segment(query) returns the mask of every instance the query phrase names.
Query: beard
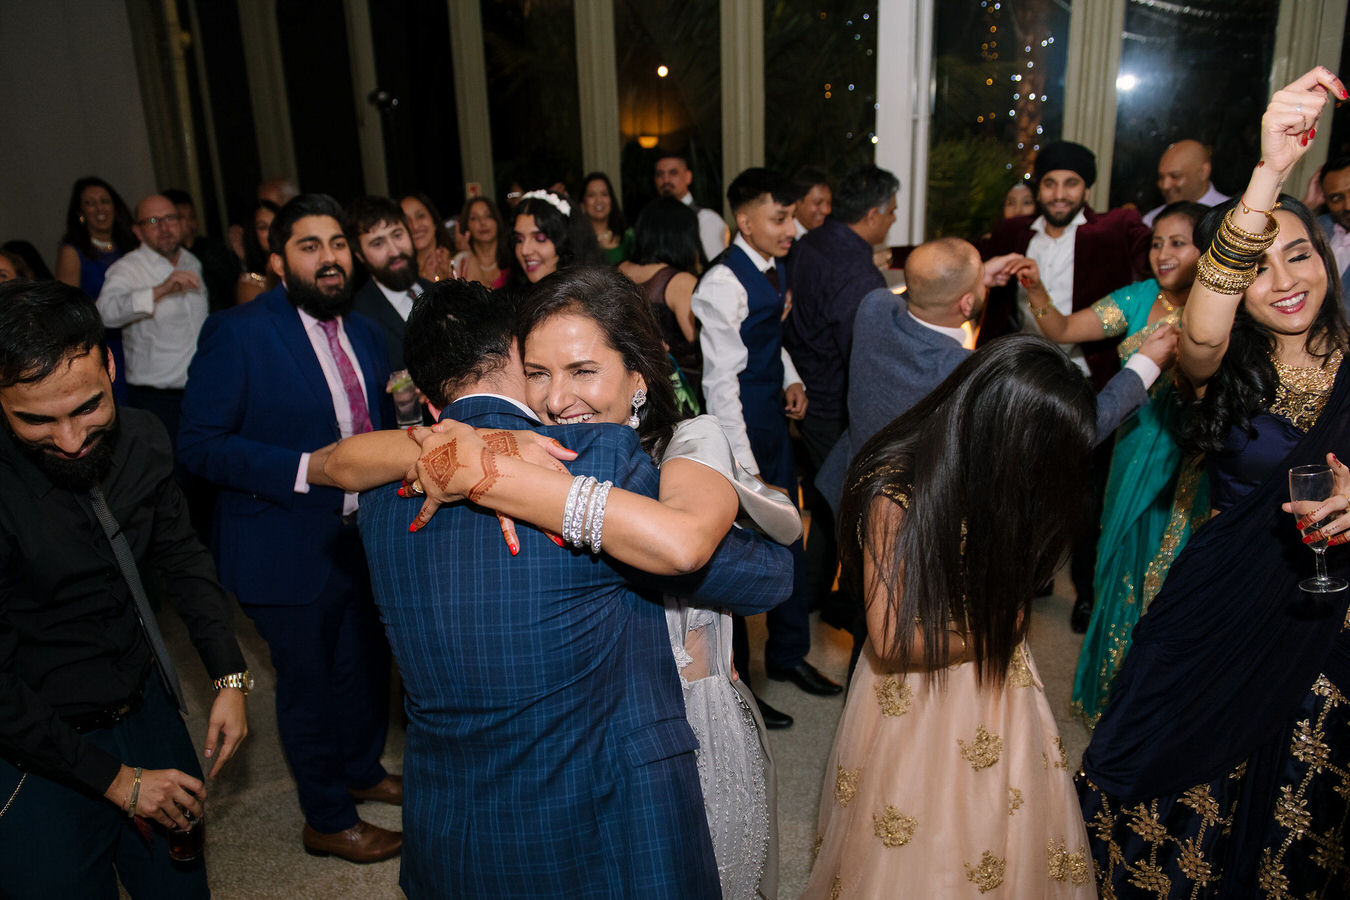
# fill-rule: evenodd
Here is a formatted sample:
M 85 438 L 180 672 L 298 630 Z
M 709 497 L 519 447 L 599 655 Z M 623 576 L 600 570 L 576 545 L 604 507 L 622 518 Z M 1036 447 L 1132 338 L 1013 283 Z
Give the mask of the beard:
M 352 306 L 352 292 L 346 271 L 339 265 L 326 266 L 316 271 L 313 279 L 307 280 L 296 276 L 287 265 L 284 269 L 288 298 L 292 304 L 320 321 L 330 321 L 346 314 Z M 341 285 L 332 291 L 319 287 L 317 279 L 331 273 L 340 273 L 342 277 Z
M 1057 216 L 1046 210 L 1043 213 L 1048 223 L 1053 227 L 1060 228 L 1067 226 L 1078 214 L 1082 209 L 1084 204 L 1080 204 L 1061 216 Z
M 109 424 L 91 433 L 85 441 L 85 446 L 92 448 L 82 458 L 68 459 L 55 454 L 43 444 L 34 444 L 22 440 L 10 432 L 16 446 L 47 478 L 56 488 L 77 492 L 85 492 L 99 485 L 110 471 L 114 455 L 120 436 L 120 420 L 115 416 Z
M 416 264 L 413 258 L 406 254 L 398 254 L 387 261 L 384 267 L 379 268 L 369 267 L 370 274 L 381 284 L 392 291 L 404 292 L 412 288 L 416 281 L 418 272 Z M 390 268 L 393 262 L 400 259 L 405 260 L 405 265 L 400 269 L 394 270 Z

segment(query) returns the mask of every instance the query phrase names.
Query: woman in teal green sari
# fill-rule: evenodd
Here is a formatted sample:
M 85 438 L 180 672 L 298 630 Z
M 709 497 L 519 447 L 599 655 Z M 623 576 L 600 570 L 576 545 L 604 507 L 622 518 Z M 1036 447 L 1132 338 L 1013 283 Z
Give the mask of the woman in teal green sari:
M 1128 649 L 1133 628 L 1158 591 L 1171 564 L 1194 530 L 1209 517 L 1208 485 L 1198 458 L 1184 458 L 1173 437 L 1174 420 L 1179 413 L 1172 370 L 1166 371 L 1152 384 L 1149 403 L 1118 429 L 1104 501 L 1095 575 L 1096 602 L 1079 658 L 1072 698 L 1073 709 L 1091 729 L 1095 725 L 1108 698 L 1110 686 Z M 1180 313 L 1194 279 L 1199 253 L 1192 240 L 1193 226 L 1208 208 L 1194 203 L 1175 203 L 1164 208 L 1156 219 L 1149 259 L 1154 278 L 1122 288 L 1090 307 L 1064 317 L 1028 287 L 1029 300 L 1045 335 L 1066 344 L 1125 334 L 1118 348 L 1122 363 L 1136 352 L 1144 340 L 1161 327 L 1179 327 Z

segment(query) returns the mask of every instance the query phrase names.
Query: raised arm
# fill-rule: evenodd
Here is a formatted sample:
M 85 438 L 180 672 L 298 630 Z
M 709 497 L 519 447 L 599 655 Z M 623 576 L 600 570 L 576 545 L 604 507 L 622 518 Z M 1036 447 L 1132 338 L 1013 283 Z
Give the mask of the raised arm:
M 710 559 L 735 520 L 739 504 L 733 486 L 715 470 L 688 459 L 676 459 L 662 467 L 659 501 L 616 488 L 609 491 L 603 522 L 602 550 L 616 560 L 654 574 L 684 574 L 700 570 Z M 527 434 L 508 431 L 480 432 L 457 422 L 448 431 L 425 438 L 423 457 L 417 462 L 418 479 L 429 499 L 414 523 L 419 528 L 438 504 L 464 499 L 555 533 L 564 533 L 564 515 L 575 479 L 564 471 L 526 461 L 521 455 L 521 439 Z
M 1200 259 L 1196 279 L 1182 315 L 1182 334 L 1178 351 L 1180 368 L 1195 388 L 1201 391 L 1219 367 L 1226 352 L 1234 316 L 1246 289 L 1256 277 L 1258 260 L 1278 232 L 1272 214 L 1288 174 L 1306 152 L 1316 132 L 1316 125 L 1330 91 L 1339 99 L 1350 98 L 1340 80 L 1326 68 L 1318 66 L 1273 95 L 1261 120 L 1261 157 L 1237 205 L 1230 212 L 1218 236 Z
M 1067 317 L 1056 309 L 1042 282 L 1037 263 L 1028 257 L 1013 266 L 1013 273 L 1027 292 L 1029 305 L 1041 331 L 1048 339 L 1063 344 L 1088 342 L 1124 332 L 1124 318 L 1120 316 L 1120 330 L 1108 330 L 1098 306 L 1109 301 L 1113 309 L 1115 304 L 1107 298 L 1088 308 L 1076 311 Z

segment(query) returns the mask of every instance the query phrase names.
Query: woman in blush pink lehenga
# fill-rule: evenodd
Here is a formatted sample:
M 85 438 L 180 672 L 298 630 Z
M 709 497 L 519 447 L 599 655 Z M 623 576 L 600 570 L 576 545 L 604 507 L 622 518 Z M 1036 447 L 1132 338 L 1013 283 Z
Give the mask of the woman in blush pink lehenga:
M 846 576 L 864 589 L 869 637 L 853 679 L 826 772 L 820 806 L 817 856 L 804 898 L 941 897 L 1095 897 L 1086 834 L 1062 745 L 1026 637 L 1031 598 L 1067 552 L 1087 485 L 1087 461 L 1094 433 L 1094 398 L 1083 376 L 1053 345 L 1038 337 L 1019 335 L 994 342 L 969 357 L 933 394 L 867 442 L 851 466 L 840 514 L 841 550 Z

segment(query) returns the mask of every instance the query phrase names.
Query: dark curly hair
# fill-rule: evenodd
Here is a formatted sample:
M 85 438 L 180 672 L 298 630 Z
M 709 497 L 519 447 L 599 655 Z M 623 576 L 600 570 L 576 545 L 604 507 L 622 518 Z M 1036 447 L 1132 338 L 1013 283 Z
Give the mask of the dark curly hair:
M 512 227 L 511 244 L 514 249 L 514 226 L 517 218 L 527 215 L 533 217 L 536 229 L 546 235 L 553 244 L 558 254 L 557 270 L 561 270 L 575 265 L 600 265 L 603 260 L 592 226 L 572 201 L 549 190 L 555 198 L 570 205 L 573 212 L 566 215 L 549 201 L 539 197 L 528 197 L 518 202 L 511 220 Z M 513 252 L 513 280 L 528 285 L 529 280 Z
M 83 191 L 91 187 L 98 187 L 107 191 L 112 201 L 114 214 L 111 237 L 119 255 L 135 250 L 140 243 L 132 230 L 132 214 L 123 199 L 109 183 L 97 176 L 87 176 L 76 180 L 73 184 L 66 212 L 66 229 L 62 241 L 74 247 L 87 258 L 92 259 L 98 255 L 93 246 L 87 225 L 83 220 L 81 205 Z
M 638 433 L 644 449 L 655 459 L 659 458 L 680 418 L 671 379 L 672 371 L 658 324 L 640 289 L 628 278 L 606 266 L 575 266 L 552 273 L 538 282 L 522 299 L 517 324 L 517 336 L 523 351 L 527 335 L 543 322 L 556 315 L 577 314 L 593 320 L 604 334 L 606 343 L 620 354 L 626 369 L 640 374 L 646 383 L 647 401 L 638 412 L 639 422 Z
M 1190 398 L 1178 429 L 1178 441 L 1188 453 L 1209 453 L 1221 451 L 1231 430 L 1236 427 L 1254 437 L 1253 417 L 1274 402 L 1278 378 L 1271 356 L 1276 338 L 1247 312 L 1244 299 L 1235 312 L 1228 347 L 1217 371 L 1207 384 L 1203 398 Z M 1345 350 L 1347 327 L 1342 305 L 1340 272 L 1322 231 L 1310 210 L 1294 197 L 1282 194 L 1279 199 L 1280 209 L 1299 218 L 1326 270 L 1326 292 L 1320 311 L 1308 331 L 1304 344 L 1310 355 L 1324 360 L 1337 348 Z M 1226 213 L 1237 206 L 1236 198 L 1213 208 L 1196 226 L 1194 243 L 1204 251 L 1210 246 Z

